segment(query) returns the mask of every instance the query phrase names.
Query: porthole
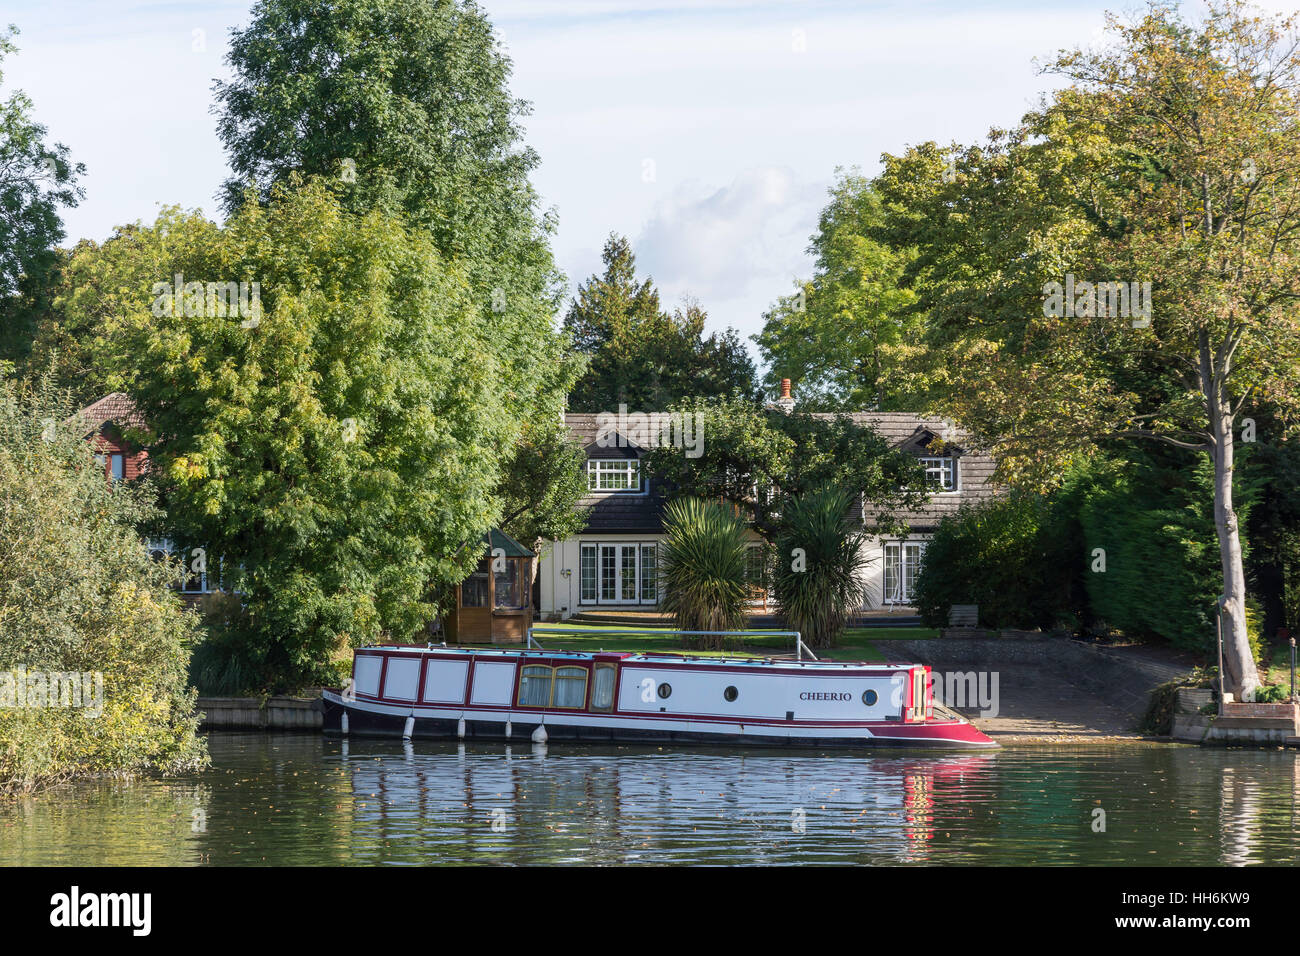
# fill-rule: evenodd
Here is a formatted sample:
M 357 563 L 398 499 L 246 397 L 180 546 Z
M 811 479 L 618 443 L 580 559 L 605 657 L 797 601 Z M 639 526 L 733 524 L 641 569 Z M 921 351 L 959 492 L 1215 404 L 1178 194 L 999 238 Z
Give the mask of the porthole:
M 734 686 L 728 686 L 724 691 L 724 699 L 729 702 L 734 702 L 738 696 L 738 689 Z
M 874 706 L 878 700 L 878 695 L 876 691 L 870 689 L 863 692 L 862 699 L 863 703 L 867 706 Z
M 665 682 L 658 685 L 658 696 L 661 698 L 666 699 L 671 695 L 672 691 L 671 685 Z

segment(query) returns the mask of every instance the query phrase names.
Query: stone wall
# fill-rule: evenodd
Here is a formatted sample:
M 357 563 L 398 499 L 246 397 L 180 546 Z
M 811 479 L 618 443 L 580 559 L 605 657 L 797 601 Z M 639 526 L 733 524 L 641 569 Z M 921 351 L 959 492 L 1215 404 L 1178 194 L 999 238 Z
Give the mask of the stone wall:
M 322 715 L 317 697 L 273 697 L 265 698 L 199 697 L 198 709 L 203 716 L 199 727 L 203 730 L 318 730 L 322 727 Z

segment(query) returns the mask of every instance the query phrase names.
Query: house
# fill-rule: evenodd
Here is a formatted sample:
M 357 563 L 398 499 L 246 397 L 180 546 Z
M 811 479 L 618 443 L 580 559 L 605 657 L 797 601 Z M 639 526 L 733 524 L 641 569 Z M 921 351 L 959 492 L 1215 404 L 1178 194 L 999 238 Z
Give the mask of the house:
M 124 437 L 128 429 L 145 427 L 143 417 L 129 395 L 114 391 L 78 411 L 72 418 L 81 420 L 86 430 L 84 434 L 94 449 L 96 461 L 104 468 L 106 481 L 113 482 L 134 480 L 146 473 L 149 465 L 147 452 Z M 170 538 L 150 538 L 147 543 L 151 554 L 157 559 L 173 556 L 183 557 L 190 572 L 179 589 L 189 601 L 197 601 L 207 594 L 220 590 L 220 558 L 209 558 L 204 548 L 178 548 Z
M 124 439 L 125 429 L 143 427 L 143 419 L 128 395 L 114 391 L 82 409 L 73 417 L 82 419 L 86 428 L 85 436 L 94 448 L 96 461 L 103 466 L 107 481 L 134 480 L 147 469 L 147 453 Z
M 657 576 L 658 543 L 663 539 L 663 511 L 668 490 L 645 469 L 648 452 L 631 441 L 597 443 L 598 422 L 595 413 L 575 413 L 564 416 L 571 436 L 587 453 L 588 493 L 579 504 L 587 511 L 587 524 L 579 534 L 550 543 L 539 559 L 540 613 L 543 619 L 562 619 L 586 610 L 645 610 L 657 608 L 660 598 Z M 934 491 L 928 502 L 907 517 L 907 531 L 897 536 L 868 537 L 864 610 L 909 606 L 926 543 L 943 517 L 956 512 L 963 504 L 992 497 L 1000 493 L 991 482 L 994 460 L 963 445 L 966 435 L 944 420 L 908 412 L 854 412 L 849 417 L 886 438 L 892 446 L 920 457 Z M 758 612 L 772 608 L 765 580 L 765 545 L 755 533 L 751 547 L 752 608 Z M 787 381 L 774 407 L 791 410 L 794 404 Z M 865 520 L 860 498 L 849 515 L 860 524 Z M 814 413 L 821 417 L 833 417 L 832 413 Z

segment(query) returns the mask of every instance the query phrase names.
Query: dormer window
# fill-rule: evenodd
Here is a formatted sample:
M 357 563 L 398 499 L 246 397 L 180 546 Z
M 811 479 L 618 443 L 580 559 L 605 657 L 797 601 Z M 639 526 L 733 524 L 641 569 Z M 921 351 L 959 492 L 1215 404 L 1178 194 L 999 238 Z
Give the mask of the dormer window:
M 934 489 L 940 491 L 956 491 L 956 466 L 955 459 L 951 457 L 923 457 L 921 461 L 925 469 L 927 483 Z
M 637 492 L 641 490 L 640 462 L 634 459 L 592 459 L 587 462 L 588 489 L 592 491 L 607 492 Z

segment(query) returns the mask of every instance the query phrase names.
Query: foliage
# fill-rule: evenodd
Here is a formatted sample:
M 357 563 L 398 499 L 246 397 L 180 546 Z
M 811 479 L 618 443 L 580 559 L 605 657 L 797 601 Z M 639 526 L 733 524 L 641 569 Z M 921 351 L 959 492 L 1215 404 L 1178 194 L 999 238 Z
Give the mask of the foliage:
M 684 498 L 669 503 L 665 510 L 664 532 L 659 555 L 663 597 L 660 608 L 674 617 L 678 627 L 685 630 L 722 631 L 743 629 L 749 590 L 746 577 L 746 538 L 743 525 L 730 510 L 720 505 L 694 498 Z M 700 637 L 697 643 L 702 649 L 720 649 L 725 641 L 722 636 Z
M 626 238 L 611 234 L 603 249 L 604 275 L 590 277 L 578 290 L 563 323 L 578 351 L 590 357 L 589 366 L 570 394 L 569 407 L 576 411 L 617 411 L 620 403 L 635 411 L 661 411 L 687 397 L 754 395 L 755 366 L 733 329 L 703 337 L 706 315 L 696 303 L 689 303 L 669 314 L 661 310 L 658 293 L 649 278 L 638 282 L 635 273 L 635 258 Z
M 893 242 L 917 252 L 906 279 L 931 317 L 930 342 L 948 353 L 947 407 L 999 460 L 999 478 L 1040 488 L 1057 482 L 1065 462 L 1092 451 L 1104 436 L 1136 438 L 1204 452 L 1215 464 L 1214 497 L 1225 605 L 1225 660 L 1232 688 L 1246 699 L 1259 679 L 1248 648 L 1244 578 L 1231 485 L 1235 420 L 1249 400 L 1269 403 L 1285 419 L 1298 409 L 1294 370 L 1300 358 L 1300 326 L 1292 304 L 1300 291 L 1300 180 L 1293 160 L 1300 147 L 1300 50 L 1294 41 L 1295 20 L 1260 17 L 1240 2 L 1213 5 L 1202 24 L 1185 23 L 1176 7 L 1156 4 L 1132 22 L 1108 21 L 1116 42 L 1105 48 L 1061 53 L 1048 69 L 1071 82 L 1009 132 L 993 132 L 985 145 L 947 151 L 928 145 L 886 160 L 886 171 L 875 185 L 891 215 Z M 1150 283 L 1150 313 L 1123 311 L 1114 295 L 1103 306 L 1078 287 L 1071 315 L 1055 282 L 1069 286 L 1076 276 L 1085 282 Z
M 109 487 L 77 420 L 67 422 L 69 408 L 46 388 L 34 393 L 0 382 L 0 676 L 15 672 L 102 673 L 102 712 L 92 717 L 96 707 L 0 707 L 0 792 L 27 789 L 74 775 L 185 771 L 202 765 L 206 758 L 196 732 L 195 697 L 186 684 L 187 646 L 194 638 L 197 624 L 168 586 L 176 580 L 175 569 L 151 561 L 136 528 L 154 512 L 147 485 Z
M 502 514 L 495 492 L 519 435 L 519 407 L 510 396 L 508 341 L 475 305 L 461 271 L 438 255 L 427 235 L 379 213 L 349 215 L 323 185 L 313 182 L 297 190 L 277 189 L 266 205 L 247 203 L 223 227 L 167 209 L 152 228 L 140 227 L 107 245 L 115 248 L 102 267 L 122 298 L 106 321 L 98 361 L 116 372 L 110 382 L 133 396 L 149 427 L 144 440 L 169 513 L 168 531 L 181 540 L 205 543 L 210 556 L 220 556 L 248 606 L 249 671 L 278 675 L 273 690 L 332 681 L 340 653 L 362 642 L 406 638 L 420 631 L 436 610 L 429 593 L 468 574 L 478 554 L 473 544 Z M 252 318 L 208 308 L 156 308 L 149 283 L 179 273 L 196 281 L 258 281 L 261 307 Z
M 780 519 L 775 548 L 777 555 L 773 576 L 773 591 L 788 628 L 799 631 L 805 642 L 814 647 L 830 647 L 843 630 L 850 614 L 862 606 L 864 594 L 863 575 L 867 562 L 864 549 L 865 535 L 848 516 L 854 497 L 844 488 L 828 487 L 815 490 L 790 500 Z
M 1111 462 L 1095 468 L 1079 478 L 1078 510 L 1086 572 L 1084 578 L 1091 613 L 1106 627 L 1134 637 L 1160 637 L 1176 645 L 1214 656 L 1216 648 L 1215 602 L 1219 593 L 1217 548 L 1209 487 L 1213 479 L 1209 462 L 1201 460 L 1194 469 L 1172 466 L 1166 457 L 1153 452 L 1126 463 Z M 1104 550 L 1104 571 L 1099 570 L 1095 553 L 1095 548 Z
M 1244 444 L 1241 465 L 1237 473 L 1240 483 L 1254 502 L 1244 523 L 1244 537 L 1251 543 L 1245 559 L 1252 592 L 1259 597 L 1263 615 L 1261 630 L 1265 640 L 1273 640 L 1281 626 L 1300 634 L 1300 441 L 1269 441 L 1257 435 L 1256 442 Z M 1261 436 L 1265 427 L 1271 437 L 1281 431 L 1275 422 L 1260 420 Z
M 536 215 L 537 197 L 528 177 L 540 159 L 523 141 L 520 121 L 531 108 L 508 92 L 511 67 L 482 8 L 464 0 L 258 0 L 248 27 L 233 32 L 228 60 L 234 79 L 215 84 L 220 133 L 234 174 L 224 187 L 227 212 L 242 204 L 251 181 L 263 202 L 294 176 L 327 178 L 337 184 L 345 210 L 403 215 L 414 224 L 428 230 L 443 257 L 464 260 L 475 294 L 501 289 L 510 309 L 532 309 L 553 277 L 545 223 Z
M 1266 703 L 1283 703 L 1290 699 L 1290 692 L 1289 688 L 1282 685 L 1262 685 L 1257 691 L 1254 698 L 1255 702 Z
M 558 540 L 577 533 L 584 527 L 586 515 L 577 502 L 587 494 L 586 456 L 581 446 L 570 438 L 567 429 L 558 418 L 524 423 L 511 460 L 504 464 L 495 496 L 502 510 L 499 527 L 518 541 L 530 547 L 537 539 Z
M 225 208 L 231 212 L 251 196 L 268 203 L 278 187 L 314 177 L 329 183 L 344 212 L 400 215 L 413 230 L 426 232 L 440 257 L 460 270 L 479 317 L 476 324 L 488 337 L 502 398 L 518 422 L 558 419 L 577 368 L 565 356 L 566 344 L 552 320 L 562 303 L 563 285 L 548 244 L 555 216 L 543 212 L 529 177 L 541 159 L 524 141 L 521 123 L 531 107 L 510 93 L 511 65 L 484 11 L 471 0 L 258 0 L 248 27 L 233 32 L 228 58 L 233 79 L 216 83 L 217 125 L 234 173 L 225 186 Z M 563 487 L 536 489 L 540 500 L 562 496 Z M 570 477 L 562 471 L 554 475 L 563 485 Z
M 769 366 L 764 383 L 774 390 L 785 377 L 797 383 L 802 408 L 907 409 L 923 405 L 924 382 L 916 380 L 924 365 L 924 316 L 911 308 L 916 293 L 899 285 L 910 252 L 894 248 L 880 237 L 885 216 L 879 198 L 860 171 L 840 171 L 807 252 L 816 257 L 813 278 L 799 282 L 795 294 L 781 298 L 764 317 L 764 329 L 754 338 Z
M 1077 534 L 1066 516 L 1049 499 L 1026 492 L 984 502 L 964 504 L 956 514 L 944 518 L 927 544 L 916 587 L 915 603 L 926 625 L 946 628 L 953 604 L 978 604 L 979 624 L 987 628 L 1044 628 L 1074 623 L 1082 614 L 1080 589 L 1076 583 L 1080 561 Z
M 878 530 L 896 527 L 902 513 L 926 500 L 923 470 L 914 456 L 892 449 L 883 437 L 844 414 L 831 416 L 779 411 L 744 399 L 687 400 L 675 408 L 695 415 L 697 433 L 702 435 L 702 453 L 696 458 L 686 457 L 680 449 L 661 447 L 652 452 L 650 469 L 682 494 L 728 501 L 746 513 L 755 531 L 768 540 L 774 540 L 780 514 L 791 500 L 828 485 L 861 495 Z
M 85 194 L 77 181 L 85 172 L 84 164 L 70 162 L 68 148 L 61 144 L 45 145 L 46 128 L 31 119 L 33 103 L 22 91 L 16 91 L 0 104 L 0 359 L 22 363 L 27 355 L 37 319 L 49 306 L 45 290 L 56 279 L 59 261 L 57 245 L 65 236 L 59 213 L 61 207 L 75 207 Z M 19 32 L 12 26 L 0 33 L 0 64 L 17 50 L 12 39 Z
M 205 596 L 200 605 L 204 634 L 192 651 L 189 669 L 190 682 L 202 696 L 254 696 L 276 683 L 276 677 L 267 666 L 265 648 L 258 643 L 249 625 L 248 612 L 240 595 L 229 592 L 217 591 Z

